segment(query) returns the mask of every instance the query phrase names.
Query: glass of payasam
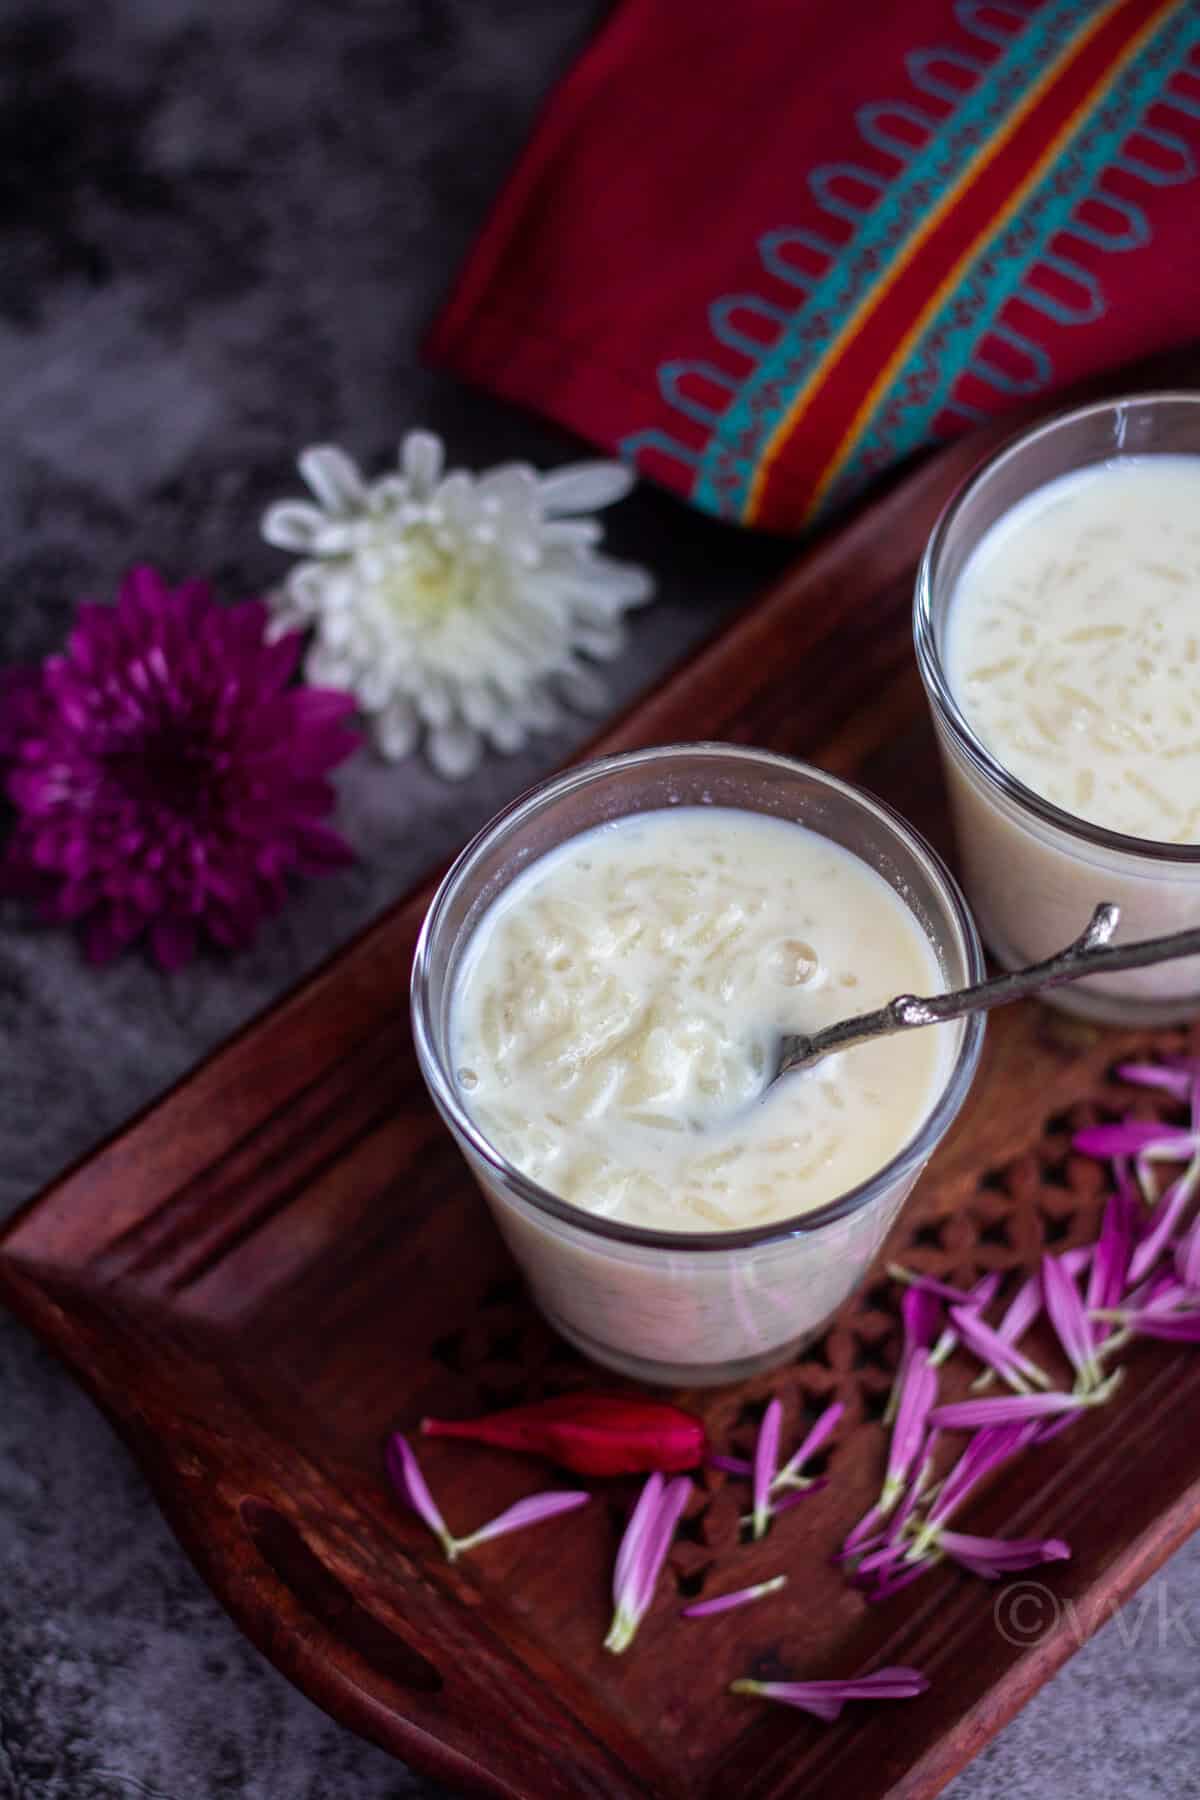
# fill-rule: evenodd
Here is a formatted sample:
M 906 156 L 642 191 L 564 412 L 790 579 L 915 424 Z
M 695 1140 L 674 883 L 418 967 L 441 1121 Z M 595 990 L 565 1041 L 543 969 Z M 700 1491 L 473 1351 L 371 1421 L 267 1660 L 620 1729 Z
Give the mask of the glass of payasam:
M 412 1015 L 417 1054 L 426 1083 L 548 1321 L 594 1362 L 650 1382 L 674 1386 L 721 1384 L 778 1364 L 814 1337 L 865 1274 L 915 1181 L 963 1104 L 980 1056 L 982 1017 L 933 1028 L 943 1035 L 926 1111 L 881 1167 L 813 1209 L 739 1229 L 658 1229 L 566 1200 L 524 1173 L 479 1125 L 453 1051 L 452 1014 L 457 979 L 480 923 L 513 883 L 562 846 L 597 827 L 677 808 L 722 808 L 801 824 L 883 879 L 916 927 L 940 988 L 956 987 L 982 977 L 982 955 L 974 925 L 953 877 L 921 837 L 883 803 L 832 776 L 776 754 L 716 743 L 644 750 L 583 765 L 534 788 L 493 819 L 459 856 L 433 900 L 418 943 L 412 978 Z M 858 1011 L 851 988 L 836 998 L 839 1016 Z
M 914 623 L 917 656 L 938 739 L 956 833 L 960 874 L 983 939 L 1003 967 L 1017 969 L 1060 951 L 1081 932 L 1098 903 L 1120 905 L 1119 943 L 1200 925 L 1200 841 L 1171 841 L 1166 831 L 1117 829 L 1082 815 L 1098 781 L 1088 745 L 1099 745 L 1109 787 L 1126 782 L 1129 806 L 1154 787 L 1138 764 L 1150 733 L 1163 769 L 1182 768 L 1170 757 L 1200 752 L 1200 710 L 1159 704 L 1155 673 L 1172 654 L 1196 663 L 1200 699 L 1200 658 L 1187 630 L 1173 646 L 1162 616 L 1183 604 L 1193 609 L 1200 642 L 1200 519 L 1185 502 L 1200 503 L 1200 394 L 1166 392 L 1130 396 L 1070 411 L 1007 442 L 972 474 L 945 508 L 930 537 L 917 577 Z M 1012 603 L 1027 608 L 1026 641 L 1049 640 L 1051 607 L 1078 609 L 1046 655 L 1048 683 L 1040 681 L 1041 666 L 1019 669 L 1035 728 L 1006 739 L 987 731 L 969 690 L 968 664 L 956 661 L 952 623 L 985 556 L 997 587 L 1029 546 L 1027 520 L 1072 488 L 1088 487 L 1096 520 L 1087 532 L 1062 511 L 1041 581 L 1013 587 Z M 1048 1004 L 1101 1022 L 1131 1026 L 1178 1023 L 1200 1010 L 1200 957 L 1062 986 L 1044 995 Z M 1127 631 L 1144 637 L 1147 657 L 1131 665 L 1129 718 L 1120 719 L 1108 699 L 1108 678 Z M 1116 731 L 1128 734 L 1128 767 L 1108 766 Z M 1004 646 L 979 660 L 982 672 L 1009 667 Z M 1050 706 L 1039 706 L 1046 685 L 1054 691 Z M 1178 746 L 1162 735 L 1176 729 Z

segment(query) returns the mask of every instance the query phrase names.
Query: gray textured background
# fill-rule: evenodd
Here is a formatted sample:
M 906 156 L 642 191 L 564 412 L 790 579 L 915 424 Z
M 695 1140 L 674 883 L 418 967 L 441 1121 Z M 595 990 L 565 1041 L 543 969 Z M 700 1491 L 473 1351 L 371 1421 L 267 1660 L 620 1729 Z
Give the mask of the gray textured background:
M 129 561 L 156 560 L 173 575 L 208 572 L 233 596 L 275 578 L 281 561 L 256 538 L 263 504 L 293 487 L 290 459 L 305 442 L 333 438 L 378 465 L 407 426 L 432 423 L 466 463 L 569 454 L 555 434 L 419 366 L 417 340 L 544 95 L 603 9 L 587 0 L 89 0 L 0 6 L 0 445 L 0 661 L 37 657 L 59 644 L 77 594 L 108 592 Z M 0 1316 L 0 1795 L 5 1800 L 392 1800 L 436 1791 L 326 1720 L 241 1639 L 177 1549 L 121 1448 L 67 1377 L 14 1322 Z M 66 935 L 39 932 L 12 908 L 0 916 L 0 1004 L 5 1053 L 0 1209 L 10 1209 L 290 984 L 571 746 L 562 735 L 454 790 L 414 763 L 395 771 L 361 757 L 343 773 L 341 823 L 362 856 L 355 870 L 305 890 L 249 956 L 161 977 L 136 960 L 90 972 Z M 1073 1663 L 951 1790 L 955 1800 L 1200 1794 L 1196 1700 L 1200 1656 L 1200 1556 L 1189 1550 Z M 663 588 L 611 678 L 615 706 L 653 680 L 782 564 L 784 549 L 706 524 L 663 496 L 639 494 L 612 519 L 611 547 L 655 566 Z

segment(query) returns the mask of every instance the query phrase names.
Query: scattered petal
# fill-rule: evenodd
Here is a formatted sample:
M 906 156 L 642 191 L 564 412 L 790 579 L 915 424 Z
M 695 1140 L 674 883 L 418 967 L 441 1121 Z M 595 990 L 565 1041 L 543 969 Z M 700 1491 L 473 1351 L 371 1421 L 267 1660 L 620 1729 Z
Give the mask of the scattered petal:
M 836 1719 L 846 1701 L 857 1700 L 912 1698 L 926 1691 L 929 1685 L 928 1680 L 915 1669 L 893 1667 L 880 1670 L 869 1676 L 841 1681 L 783 1682 L 762 1682 L 744 1679 L 731 1683 L 731 1692 L 758 1696 L 808 1711 L 827 1722 Z
M 684 1475 L 665 1483 L 657 1472 L 648 1478 L 623 1538 L 616 1561 L 613 1586 L 614 1616 L 603 1647 L 614 1653 L 621 1654 L 632 1641 L 652 1599 L 679 1518 L 691 1492 L 692 1482 Z
M 1026 1278 L 1019 1287 L 996 1328 L 998 1335 L 1008 1343 L 1016 1345 L 1037 1319 L 1043 1308 L 1043 1293 L 1040 1269 Z M 1072 1278 L 1077 1278 L 1092 1262 L 1093 1246 L 1080 1246 L 1062 1253 L 1059 1258 L 1060 1264 Z
M 1200 1217 L 1197 1217 L 1177 1245 L 1175 1255 L 1175 1267 L 1181 1283 L 1193 1294 L 1200 1291 Z
M 1100 1235 L 1090 1267 L 1084 1305 L 1089 1315 L 1100 1309 L 1118 1306 L 1125 1292 L 1131 1256 L 1138 1226 L 1137 1201 L 1129 1191 L 1119 1189 L 1107 1201 Z M 1109 1326 L 1102 1323 L 1093 1327 L 1093 1340 L 1098 1346 L 1109 1334 Z
M 984 1478 L 1035 1441 L 1037 1425 L 1025 1422 L 989 1426 L 977 1432 L 941 1485 L 930 1513 L 930 1523 L 937 1528 L 948 1521 Z
M 781 1574 L 762 1582 L 690 1605 L 681 1611 L 681 1618 L 695 1618 L 712 1615 L 735 1609 L 780 1590 L 787 1582 L 787 1574 Z
M 937 1374 L 930 1361 L 929 1352 L 922 1347 L 914 1351 L 904 1389 L 901 1395 L 890 1446 L 886 1477 L 879 1504 L 882 1512 L 887 1514 L 900 1498 L 910 1472 L 921 1453 L 932 1408 L 937 1397 Z
M 1149 1273 L 1166 1250 L 1171 1238 L 1194 1195 L 1200 1178 L 1200 1157 L 1195 1157 L 1181 1176 L 1171 1183 L 1156 1204 L 1149 1228 L 1133 1250 L 1128 1271 L 1130 1280 L 1137 1282 Z
M 937 1341 L 942 1324 L 944 1310 L 940 1298 L 921 1283 L 906 1285 L 901 1302 L 903 1345 L 900 1360 L 883 1418 L 884 1425 L 892 1424 L 914 1350 L 919 1347 L 932 1348 Z
M 1125 1328 L 1130 1334 L 1173 1342 L 1200 1342 L 1200 1308 L 1186 1312 L 1164 1312 L 1153 1310 L 1134 1313 L 1125 1317 Z
M 1069 1559 L 1071 1553 L 1068 1545 L 1061 1539 L 1005 1539 L 974 1536 L 942 1530 L 938 1535 L 938 1546 L 945 1554 L 986 1579 L 994 1579 L 1052 1561 Z
M 987 1325 L 978 1312 L 971 1307 L 951 1307 L 950 1316 L 965 1346 L 983 1362 L 1018 1391 L 1027 1391 L 1029 1383 L 1044 1389 L 1050 1387 L 1050 1380 L 1044 1371 L 999 1335 L 998 1331 Z
M 930 1296 L 955 1304 L 969 1304 L 973 1301 L 971 1293 L 923 1273 L 911 1271 L 895 1263 L 888 1265 L 888 1274 L 895 1280 L 909 1288 L 918 1290 Z
M 969 1292 L 964 1303 L 981 1312 L 990 1304 L 1003 1281 L 1000 1271 L 994 1271 L 979 1279 Z M 931 1362 L 936 1367 L 945 1362 L 958 1344 L 958 1333 L 951 1327 L 946 1327 L 935 1345 L 931 1357 Z
M 849 1532 L 842 1545 L 838 1560 L 847 1560 L 863 1550 L 869 1544 L 875 1542 L 878 1535 L 877 1527 L 881 1526 L 886 1516 L 882 1508 L 876 1502 Z
M 1042 1281 L 1045 1306 L 1061 1345 L 1075 1371 L 1082 1389 L 1086 1391 L 1096 1385 L 1099 1379 L 1091 1328 L 1076 1283 L 1065 1271 L 1056 1257 L 1048 1253 L 1042 1259 Z
M 829 1486 L 829 1479 L 822 1476 L 808 1480 L 802 1488 L 788 1493 L 781 1499 L 773 1500 L 771 1510 L 774 1515 L 779 1515 L 789 1511 Z
M 463 1553 L 493 1538 L 518 1531 L 584 1505 L 592 1497 L 585 1491 L 550 1491 L 521 1500 L 466 1537 L 455 1541 L 455 1552 Z
M 648 1477 L 631 1514 L 618 1549 L 614 1570 L 613 1593 L 614 1603 L 619 1605 L 621 1594 L 629 1590 L 632 1570 L 640 1554 L 650 1528 L 660 1508 L 665 1484 L 663 1476 L 656 1472 Z
M 395 1432 L 388 1442 L 385 1455 L 387 1472 L 399 1496 L 410 1509 L 415 1512 L 438 1538 L 447 1556 L 453 1561 L 454 1541 L 431 1494 L 412 1450 L 403 1434 Z
M 782 1402 L 774 1396 L 766 1408 L 756 1442 L 753 1472 L 753 1505 L 752 1516 L 753 1536 L 757 1539 L 764 1535 L 770 1518 L 770 1493 L 778 1468 L 778 1454 L 782 1415 Z
M 869 1602 L 876 1604 L 890 1597 L 922 1577 L 936 1564 L 936 1558 L 931 1557 L 891 1575 L 879 1584 L 868 1596 Z
M 753 1472 L 753 1463 L 748 1459 L 716 1454 L 708 1456 L 708 1466 L 734 1476 L 749 1478 Z
M 1149 1151 L 1177 1155 L 1181 1160 L 1194 1149 L 1192 1135 L 1182 1128 L 1155 1121 L 1130 1120 L 1118 1124 L 1108 1124 L 1089 1127 L 1077 1133 L 1073 1140 L 1073 1147 L 1086 1154 L 1100 1158 L 1143 1155 Z
M 1100 1403 L 1100 1396 L 1109 1385 L 1105 1385 L 1086 1394 L 1060 1392 L 1003 1396 L 947 1404 L 935 1409 L 930 1416 L 933 1424 L 945 1430 L 972 1430 L 1051 1417 Z
M 805 1463 L 817 1454 L 836 1428 L 845 1411 L 844 1402 L 834 1402 L 825 1408 L 791 1458 L 777 1473 L 772 1484 L 773 1488 L 785 1488 L 802 1482 L 807 1489 L 814 1485 L 812 1478 L 804 1478 L 802 1472 Z
M 1170 1068 L 1160 1064 L 1128 1063 L 1117 1066 L 1116 1074 L 1128 1083 L 1163 1090 L 1179 1101 L 1190 1100 L 1194 1075 L 1182 1068 Z

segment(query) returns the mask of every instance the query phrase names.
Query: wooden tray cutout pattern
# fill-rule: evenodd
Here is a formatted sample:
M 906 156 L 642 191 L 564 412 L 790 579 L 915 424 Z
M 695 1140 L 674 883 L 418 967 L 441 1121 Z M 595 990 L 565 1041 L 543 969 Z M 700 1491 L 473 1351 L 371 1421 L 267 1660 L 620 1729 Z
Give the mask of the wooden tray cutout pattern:
M 224 1604 L 263 1651 L 334 1716 L 458 1789 L 541 1800 L 697 1796 L 808 1800 L 833 1792 L 905 1800 L 933 1794 L 1200 1521 L 1200 1358 L 1163 1346 L 1139 1349 L 1115 1403 L 1001 1474 L 971 1514 L 973 1529 L 1065 1535 L 1074 1559 L 1047 1572 L 1044 1628 L 1025 1643 L 991 1587 L 942 1569 L 878 1609 L 847 1587 L 827 1558 L 878 1488 L 884 1439 L 879 1421 L 899 1345 L 896 1290 L 878 1277 L 848 1303 L 824 1339 L 782 1370 L 694 1400 L 719 1444 L 748 1446 L 769 1394 L 784 1396 L 789 1440 L 834 1396 L 848 1407 L 827 1459 L 832 1483 L 751 1547 L 738 1544 L 745 1488 L 710 1471 L 699 1479 L 654 1610 L 624 1658 L 603 1652 L 613 1552 L 636 1482 L 599 1483 L 589 1508 L 447 1566 L 423 1528 L 394 1504 L 380 1472 L 385 1434 L 426 1414 L 461 1415 L 597 1381 L 536 1315 L 420 1082 L 409 1041 L 404 988 L 427 890 L 392 910 L 301 988 L 20 1213 L 0 1240 L 0 1293 L 69 1364 L 129 1443 L 179 1537 Z M 593 746 L 597 752 L 699 736 L 770 745 L 865 782 L 947 848 L 936 757 L 911 654 L 908 622 L 913 565 L 939 506 L 980 452 L 980 440 L 944 452 L 814 552 L 770 595 Z M 1071 1131 L 1131 1104 L 1111 1072 L 1122 1057 L 1182 1048 L 1182 1032 L 1104 1034 L 1026 1005 L 994 1017 L 975 1093 L 902 1218 L 889 1253 L 955 1282 L 1035 1266 L 1042 1249 L 1091 1241 L 1104 1195 L 1100 1170 L 1069 1150 Z M 910 1704 L 848 1709 L 833 1728 L 726 1693 L 738 1674 L 839 1676 L 878 1660 L 915 1663 L 933 1678 L 931 1692 Z M 549 1480 L 538 1464 L 469 1446 L 437 1442 L 421 1458 L 447 1517 L 463 1531 Z M 676 1617 L 686 1600 L 783 1570 L 791 1575 L 783 1595 L 746 1610 L 695 1623 Z M 1194 383 L 1200 358 L 1189 353 L 1144 372 L 1142 384 Z

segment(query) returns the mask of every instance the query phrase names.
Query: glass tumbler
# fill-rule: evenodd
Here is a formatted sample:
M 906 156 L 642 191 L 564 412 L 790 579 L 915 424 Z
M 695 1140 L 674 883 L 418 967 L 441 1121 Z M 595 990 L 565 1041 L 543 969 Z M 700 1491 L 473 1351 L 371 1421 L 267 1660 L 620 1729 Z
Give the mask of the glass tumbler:
M 1076 409 L 1011 440 L 979 467 L 951 500 L 934 527 L 917 576 L 914 623 L 917 656 L 938 739 L 956 831 L 961 876 L 983 938 L 1003 967 L 1017 969 L 1059 951 L 1079 935 L 1097 904 L 1115 901 L 1122 910 L 1117 942 L 1155 936 L 1200 924 L 1200 845 L 1166 843 L 1117 833 L 1067 813 L 1023 784 L 984 746 L 964 717 L 946 674 L 947 624 L 957 584 L 970 555 L 992 525 L 1030 493 L 1061 476 L 1120 458 L 1200 452 L 1200 394 L 1166 392 L 1129 396 Z M 1200 957 L 1088 980 L 1047 992 L 1046 1003 L 1103 1022 L 1133 1026 L 1176 1023 L 1200 1011 Z
M 644 750 L 583 765 L 541 784 L 500 812 L 461 853 L 432 901 L 417 947 L 412 980 L 412 1027 L 423 1076 L 540 1308 L 554 1328 L 592 1360 L 646 1381 L 674 1386 L 719 1385 L 781 1362 L 817 1333 L 864 1275 L 913 1184 L 965 1099 L 980 1054 L 983 1026 L 979 1016 L 940 1029 L 954 1033 L 944 1084 L 916 1133 L 874 1176 L 824 1206 L 784 1221 L 739 1230 L 664 1231 L 592 1214 L 530 1181 L 480 1132 L 456 1083 L 449 1043 L 450 1010 L 458 964 L 479 918 L 514 877 L 564 840 L 609 820 L 683 804 L 734 807 L 800 822 L 862 858 L 898 892 L 930 942 L 948 988 L 979 979 L 984 965 L 977 935 L 957 885 L 936 854 L 886 805 L 840 780 L 778 754 L 719 744 L 697 744 Z

